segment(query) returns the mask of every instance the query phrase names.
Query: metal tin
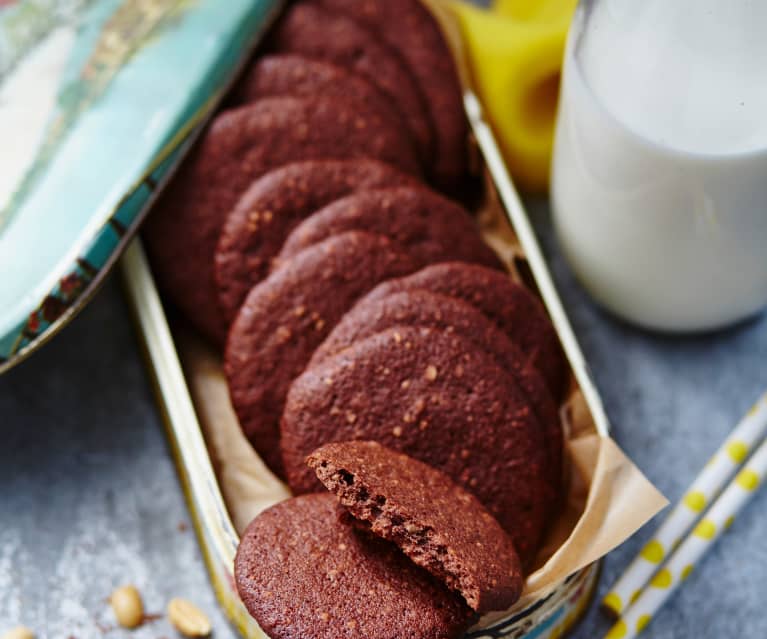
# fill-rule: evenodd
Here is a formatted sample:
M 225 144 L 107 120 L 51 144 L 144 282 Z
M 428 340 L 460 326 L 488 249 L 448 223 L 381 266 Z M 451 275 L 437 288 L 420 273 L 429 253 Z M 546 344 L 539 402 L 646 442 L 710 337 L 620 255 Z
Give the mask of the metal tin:
M 0 271 L 6 276 L 0 289 L 0 373 L 13 366 L 57 333 L 90 299 L 132 237 L 157 190 L 169 176 L 219 102 L 282 5 L 283 0 L 232 0 L 224 5 L 216 0 L 183 1 L 77 0 L 61 4 L 47 0 L 39 3 L 0 3 L 0 91 L 4 91 L 3 103 L 12 152 L 0 166 L 5 175 L 0 188 Z M 19 112 L 27 119 L 16 123 Z
M 176 350 L 174 340 L 149 266 L 139 240 L 135 240 L 125 253 L 121 265 L 127 293 L 143 339 L 177 466 L 209 573 L 217 595 L 228 616 L 244 637 L 257 638 L 266 636 L 247 612 L 237 596 L 232 575 L 234 557 L 239 539 L 226 508 Z M 503 207 L 525 253 L 540 293 L 551 316 L 599 434 L 608 435 L 608 422 L 600 400 L 522 204 L 507 174 L 494 138 L 483 117 L 480 103 L 470 91 L 465 94 L 465 104 L 470 123 Z M 552 639 L 560 637 L 574 626 L 586 610 L 597 584 L 600 564 L 595 563 L 570 576 L 543 598 L 486 627 L 474 628 L 467 633 L 467 639 Z
M 164 309 L 140 241 L 136 239 L 122 258 L 121 268 L 128 297 L 142 336 L 160 404 L 164 413 L 167 432 L 199 541 L 216 594 L 227 615 L 243 636 L 251 639 L 267 637 L 240 602 L 233 582 L 233 562 L 239 538 L 226 507 L 204 439 Z M 493 134 L 484 117 L 480 102 L 468 88 L 463 97 L 469 123 L 502 208 L 517 237 L 544 303 L 551 317 L 599 435 L 608 436 L 609 426 L 605 412 L 522 203 L 509 177 Z M 542 598 L 485 627 L 471 628 L 466 639 L 557 639 L 573 628 L 585 612 L 596 588 L 600 567 L 598 561 L 571 575 Z

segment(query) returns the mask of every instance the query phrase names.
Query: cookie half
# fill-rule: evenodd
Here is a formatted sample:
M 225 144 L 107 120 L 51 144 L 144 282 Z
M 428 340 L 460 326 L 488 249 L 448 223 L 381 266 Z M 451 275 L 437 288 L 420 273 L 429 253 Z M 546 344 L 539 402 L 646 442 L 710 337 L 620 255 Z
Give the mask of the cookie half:
M 464 337 L 428 328 L 395 327 L 354 343 L 351 347 L 306 370 L 290 387 L 281 422 L 281 445 L 288 483 L 295 493 L 313 492 L 322 487 L 303 460 L 321 445 L 337 441 L 372 440 L 409 455 L 440 470 L 478 498 L 511 536 L 525 566 L 533 559 L 545 527 L 549 505 L 548 460 L 542 429 L 525 394 L 493 359 Z
M 293 379 L 301 374 L 314 351 L 337 322 L 356 300 L 381 281 L 410 272 L 414 269 L 412 260 L 383 236 L 352 231 L 332 237 L 298 254 L 251 290 L 232 325 L 226 344 L 224 367 L 233 406 L 245 435 L 270 468 L 282 476 L 279 442 L 279 423 L 286 394 Z
M 447 475 L 410 457 L 368 440 L 327 444 L 312 453 L 306 461 L 318 477 L 365 530 L 394 543 L 412 560 L 462 596 L 471 608 L 481 614 L 509 608 L 520 596 L 524 583 L 520 562 L 511 540 L 495 519 L 474 496 L 454 483 Z
M 502 269 L 503 265 L 490 247 L 484 242 L 472 217 L 463 207 L 423 186 L 410 186 L 358 191 L 344 198 L 335 201 L 310 216 L 290 233 L 277 259 L 288 259 L 301 250 L 334 234 L 354 229 L 364 230 L 385 235 L 410 252 L 419 266 L 442 261 L 458 260 L 480 264 L 493 268 Z
M 419 173 L 419 165 L 406 133 L 391 128 L 383 116 L 352 100 L 316 96 L 312 99 L 285 97 L 268 98 L 218 115 L 204 137 L 181 167 L 148 217 L 146 230 L 153 261 L 161 283 L 171 298 L 196 326 L 218 343 L 223 341 L 227 324 L 217 306 L 213 272 L 214 251 L 224 219 L 253 180 L 274 168 L 299 160 L 373 157 L 415 174 Z
M 400 185 L 417 185 L 416 179 L 387 164 L 370 159 L 361 158 L 350 160 L 319 160 L 293 163 L 270 171 L 251 184 L 226 217 L 215 251 L 215 276 L 219 305 L 226 319 L 231 322 L 250 289 L 268 275 L 273 259 L 279 252 L 290 233 L 302 220 L 331 202 L 358 190 Z
M 406 557 L 392 544 L 361 533 L 339 521 L 336 498 L 327 493 L 288 499 L 262 512 L 244 531 L 234 562 L 234 575 L 238 592 L 247 609 L 267 635 L 274 639 L 451 639 L 460 637 L 474 619 L 472 612 L 461 599 Z

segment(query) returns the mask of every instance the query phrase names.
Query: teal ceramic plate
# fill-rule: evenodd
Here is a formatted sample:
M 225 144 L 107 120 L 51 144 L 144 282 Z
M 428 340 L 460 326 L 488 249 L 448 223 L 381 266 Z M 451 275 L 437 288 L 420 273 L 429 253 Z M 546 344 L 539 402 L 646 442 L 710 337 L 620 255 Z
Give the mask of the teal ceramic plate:
M 152 199 L 156 186 L 165 178 L 218 102 L 281 3 L 275 0 L 0 0 L 0 371 L 11 366 L 57 331 L 85 302 L 119 255 Z

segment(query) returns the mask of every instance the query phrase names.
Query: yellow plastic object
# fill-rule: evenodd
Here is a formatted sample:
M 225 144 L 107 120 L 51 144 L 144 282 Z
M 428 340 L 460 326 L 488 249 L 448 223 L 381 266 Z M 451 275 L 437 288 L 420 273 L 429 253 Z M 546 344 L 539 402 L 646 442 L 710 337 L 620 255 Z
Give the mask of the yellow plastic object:
M 567 29 L 578 0 L 495 0 L 492 4 L 493 11 L 499 14 L 519 21 L 555 24 L 564 24 Z
M 567 31 L 577 0 L 496 0 L 492 11 L 478 8 L 457 0 L 451 3 L 459 19 L 468 50 L 474 83 L 502 148 L 508 167 L 518 186 L 527 191 L 545 191 L 548 186 L 560 73 Z

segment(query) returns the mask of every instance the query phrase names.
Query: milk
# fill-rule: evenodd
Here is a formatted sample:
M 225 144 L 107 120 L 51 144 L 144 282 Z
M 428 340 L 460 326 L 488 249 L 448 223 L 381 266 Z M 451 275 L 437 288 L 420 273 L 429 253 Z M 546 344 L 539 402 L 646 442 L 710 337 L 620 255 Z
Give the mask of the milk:
M 580 280 L 598 301 L 620 316 L 648 327 L 673 331 L 717 328 L 754 313 L 767 303 L 767 36 L 767 3 L 763 0 L 617 0 L 587 3 L 578 10 L 568 40 L 553 161 L 552 192 L 555 225 L 561 246 Z

